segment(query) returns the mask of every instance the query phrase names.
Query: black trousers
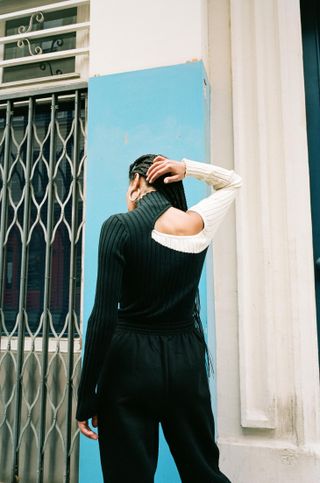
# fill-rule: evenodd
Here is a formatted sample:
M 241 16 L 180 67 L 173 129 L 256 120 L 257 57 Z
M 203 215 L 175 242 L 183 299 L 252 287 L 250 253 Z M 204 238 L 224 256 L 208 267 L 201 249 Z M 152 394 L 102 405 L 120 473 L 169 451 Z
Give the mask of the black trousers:
M 199 334 L 191 322 L 148 327 L 121 321 L 113 336 L 108 354 L 107 369 L 100 384 L 100 405 L 98 413 L 98 427 L 100 458 L 105 483 L 153 483 L 156 469 L 158 456 L 159 423 L 161 423 L 164 434 L 183 483 L 232 483 L 219 469 L 219 449 L 215 442 L 215 429 L 206 370 L 204 345 Z

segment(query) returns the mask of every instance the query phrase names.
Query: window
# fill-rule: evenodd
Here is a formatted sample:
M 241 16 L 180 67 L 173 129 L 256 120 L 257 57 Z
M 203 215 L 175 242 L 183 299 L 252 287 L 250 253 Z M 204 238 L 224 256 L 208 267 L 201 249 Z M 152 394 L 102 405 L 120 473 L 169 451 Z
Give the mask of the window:
M 73 309 L 79 318 L 80 310 L 81 268 L 81 239 L 80 232 L 83 221 L 83 201 L 82 196 L 85 135 L 84 131 L 85 113 L 85 98 L 77 91 L 80 96 L 76 106 L 74 95 L 66 94 L 47 96 L 39 96 L 28 100 L 11 103 L 10 130 L 5 130 L 8 104 L 0 105 L 0 137 L 1 183 L 0 188 L 3 196 L 0 202 L 3 218 L 3 245 L 0 255 L 4 261 L 4 281 L 3 303 L 4 325 L 0 329 L 2 335 L 17 333 L 16 322 L 19 309 L 19 295 L 23 289 L 26 297 L 24 307 L 26 320 L 25 335 L 36 333 L 42 336 L 41 318 L 46 307 L 50 310 L 50 335 L 59 334 L 60 337 L 67 337 L 67 325 L 66 321 L 70 308 L 70 289 L 74 295 Z M 21 287 L 21 277 L 25 277 L 25 288 Z M 48 276 L 50 280 L 50 286 L 46 286 Z M 73 277 L 70 277 L 70 270 L 74 270 Z M 74 280 L 74 287 L 69 284 Z
M 61 6 L 57 3 L 15 11 L 0 16 L 0 24 L 1 34 L 0 43 L 2 54 L 2 61 L 0 58 L 0 68 L 2 68 L 1 83 L 2 88 L 6 88 L 13 84 L 28 84 L 38 82 L 49 82 L 82 77 L 86 77 L 86 67 L 87 63 L 83 61 L 88 55 L 88 0 L 65 0 Z

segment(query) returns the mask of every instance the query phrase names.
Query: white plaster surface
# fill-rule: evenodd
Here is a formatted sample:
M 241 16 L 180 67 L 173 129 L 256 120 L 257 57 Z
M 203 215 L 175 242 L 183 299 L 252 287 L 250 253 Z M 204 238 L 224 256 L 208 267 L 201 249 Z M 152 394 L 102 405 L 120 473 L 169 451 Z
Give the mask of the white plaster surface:
M 316 483 L 320 481 L 319 371 L 317 349 L 311 218 L 299 1 L 295 0 L 275 0 L 271 2 L 228 0 L 209 0 L 209 77 L 212 89 L 211 162 L 237 170 L 244 180 L 234 211 L 229 213 L 214 242 L 213 257 L 215 304 L 215 328 L 217 371 L 217 419 L 218 443 L 221 450 L 221 466 L 234 483 Z
M 128 0 L 124 1 L 114 0 L 91 0 L 90 16 L 91 20 L 90 43 L 90 76 L 103 75 L 171 65 L 198 60 L 207 60 L 207 27 L 206 0 Z

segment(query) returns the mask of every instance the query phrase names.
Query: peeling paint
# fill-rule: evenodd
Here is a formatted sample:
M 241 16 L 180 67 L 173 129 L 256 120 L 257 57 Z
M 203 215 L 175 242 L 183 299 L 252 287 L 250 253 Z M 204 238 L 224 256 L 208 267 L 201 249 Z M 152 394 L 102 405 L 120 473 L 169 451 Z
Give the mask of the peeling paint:
M 285 449 L 281 451 L 280 456 L 281 463 L 291 466 L 295 464 L 296 464 L 298 457 L 297 459 L 297 455 L 295 451 L 290 449 Z

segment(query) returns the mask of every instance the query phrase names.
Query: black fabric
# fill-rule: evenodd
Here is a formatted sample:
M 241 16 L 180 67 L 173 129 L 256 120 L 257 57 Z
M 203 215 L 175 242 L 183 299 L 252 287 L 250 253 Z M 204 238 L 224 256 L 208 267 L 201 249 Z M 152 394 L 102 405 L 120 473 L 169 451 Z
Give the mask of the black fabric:
M 169 201 L 171 205 L 183 211 L 187 211 L 188 207 L 183 182 L 182 180 L 174 183 L 164 183 L 164 179 L 168 176 L 165 174 L 153 181 L 152 186 L 164 196 Z M 152 165 L 154 160 L 157 156 L 165 157 L 160 154 L 149 154 L 151 153 L 140 156 L 129 166 L 129 180 L 132 181 L 137 173 L 146 179 L 148 170 Z M 194 304 L 194 315 L 195 323 L 204 341 L 205 341 L 203 326 L 200 315 L 200 302 L 199 289 L 197 289 Z M 206 366 L 209 375 L 214 372 L 212 359 L 207 346 L 206 346 Z M 147 181 L 147 186 L 151 186 Z
M 80 382 L 78 390 L 78 400 L 76 419 L 81 421 L 89 419 L 96 414 L 98 401 L 96 388 L 100 373 L 104 370 L 110 339 L 119 318 L 124 318 L 152 325 L 154 320 L 163 321 L 187 320 L 193 317 L 196 294 L 207 249 L 199 253 L 186 253 L 171 249 L 160 244 L 151 238 L 151 232 L 158 217 L 172 205 L 162 192 L 153 191 L 143 196 L 134 210 L 110 216 L 102 225 L 99 242 L 97 283 L 94 305 L 88 321 Z
M 105 483 L 153 483 L 157 465 L 158 453 L 159 423 L 161 426 L 180 475 L 182 483 L 230 483 L 230 480 L 219 470 L 219 449 L 215 442 L 215 430 L 205 363 L 205 354 L 203 342 L 197 330 L 190 322 L 170 331 L 170 323 L 158 331 L 159 326 L 149 329 L 136 323 L 130 327 L 130 322 L 120 324 L 116 329 L 109 348 L 107 368 L 100 384 L 100 393 L 98 413 L 98 426 L 100 457 Z
M 195 299 L 207 249 L 199 253 L 187 253 L 165 247 L 152 239 L 151 233 L 157 218 L 172 205 L 162 193 L 154 191 L 145 195 L 134 210 L 110 216 L 102 225 L 99 242 L 98 267 L 95 301 L 88 323 L 80 382 L 78 390 L 77 420 L 84 421 L 98 414 L 99 447 L 105 483 L 152 483 L 157 462 L 159 422 L 163 429 L 183 483 L 231 483 L 219 470 L 219 451 L 215 442 L 214 425 L 205 361 L 206 345 L 194 315 Z

